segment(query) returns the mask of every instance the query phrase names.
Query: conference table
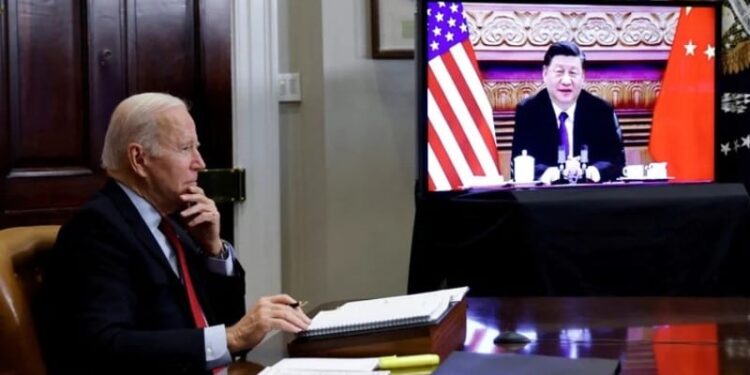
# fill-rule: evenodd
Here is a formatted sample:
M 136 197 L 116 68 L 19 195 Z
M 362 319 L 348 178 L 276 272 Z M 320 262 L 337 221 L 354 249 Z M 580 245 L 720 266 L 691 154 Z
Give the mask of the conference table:
M 745 298 L 643 297 L 468 297 L 467 332 L 462 350 L 478 353 L 513 353 L 521 355 L 542 355 L 571 358 L 597 358 L 620 359 L 622 375 L 689 375 L 750 374 L 750 300 Z M 246 362 L 234 363 L 229 374 L 256 374 L 264 368 L 287 356 L 286 343 L 294 337 L 289 334 L 276 333 L 248 354 Z M 510 330 L 531 338 L 531 343 L 495 345 L 493 341 L 500 331 Z
M 615 183 L 603 185 L 554 186 L 546 188 L 508 189 L 482 189 L 417 198 L 409 274 L 408 293 L 469 285 L 473 296 L 750 296 L 750 272 L 746 272 L 750 259 L 749 225 L 750 199 L 743 185 L 716 183 Z

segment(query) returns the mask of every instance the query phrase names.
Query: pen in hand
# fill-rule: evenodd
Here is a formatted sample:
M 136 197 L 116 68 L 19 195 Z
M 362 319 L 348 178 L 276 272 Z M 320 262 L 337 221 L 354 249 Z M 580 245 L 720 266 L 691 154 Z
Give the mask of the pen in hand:
M 297 301 L 288 305 L 291 307 L 294 308 L 300 308 L 305 306 L 309 302 L 305 301 Z

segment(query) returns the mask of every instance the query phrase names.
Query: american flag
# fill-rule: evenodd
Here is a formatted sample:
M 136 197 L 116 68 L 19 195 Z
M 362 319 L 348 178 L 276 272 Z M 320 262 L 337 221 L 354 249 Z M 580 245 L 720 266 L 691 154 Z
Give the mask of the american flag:
M 475 54 L 469 38 L 469 32 L 460 2 L 438 2 L 427 2 L 427 28 L 426 35 L 428 64 L 427 73 L 428 90 L 427 94 L 428 134 L 427 160 L 429 177 L 428 186 L 429 191 L 453 190 L 472 186 L 476 180 L 500 180 L 491 104 L 483 89 Z

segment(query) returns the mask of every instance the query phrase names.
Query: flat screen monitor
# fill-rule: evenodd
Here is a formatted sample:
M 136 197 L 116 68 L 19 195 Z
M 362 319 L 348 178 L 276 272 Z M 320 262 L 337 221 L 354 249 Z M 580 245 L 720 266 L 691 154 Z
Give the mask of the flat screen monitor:
M 459 191 L 480 187 L 499 186 L 506 188 L 582 183 L 594 185 L 625 184 L 635 181 L 712 181 L 714 177 L 716 111 L 718 106 L 717 68 L 720 4 L 713 2 L 660 1 L 656 2 L 572 1 L 522 2 L 497 1 L 461 2 L 422 0 L 418 7 L 417 68 L 418 72 L 419 180 L 420 192 Z

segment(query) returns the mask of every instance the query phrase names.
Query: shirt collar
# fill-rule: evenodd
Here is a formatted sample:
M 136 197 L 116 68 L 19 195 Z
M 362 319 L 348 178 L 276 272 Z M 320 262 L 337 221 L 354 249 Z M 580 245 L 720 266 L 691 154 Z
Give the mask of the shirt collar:
M 572 104 L 567 110 L 563 111 L 560 107 L 556 105 L 554 101 L 550 98 L 555 114 L 555 118 L 559 120 L 560 113 L 564 112 L 568 115 L 568 119 L 569 119 L 573 118 L 577 104 L 577 101 Z
M 117 183 L 123 190 L 134 205 L 142 218 L 148 226 L 150 230 L 157 230 L 162 219 L 162 216 L 153 205 L 133 190 L 121 182 L 117 181 Z

